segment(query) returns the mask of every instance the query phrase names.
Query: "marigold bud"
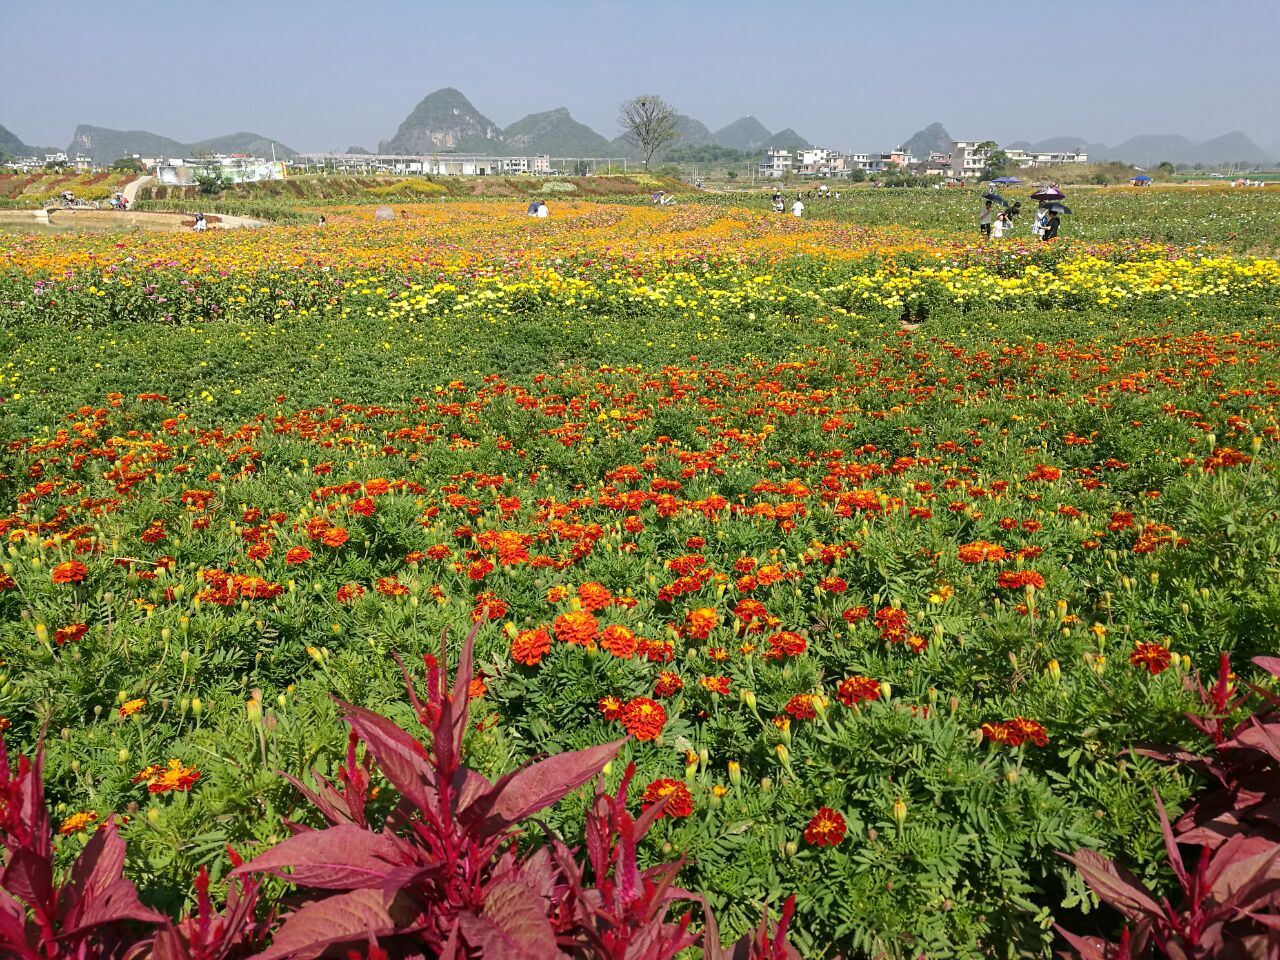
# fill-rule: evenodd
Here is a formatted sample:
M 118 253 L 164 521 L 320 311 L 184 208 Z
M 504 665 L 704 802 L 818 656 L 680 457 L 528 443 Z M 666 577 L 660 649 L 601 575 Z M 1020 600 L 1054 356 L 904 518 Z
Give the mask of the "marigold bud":
M 760 789 L 762 793 L 768 793 L 772 791 L 773 785 L 773 780 L 769 777 L 763 777 L 760 782 Z
M 1061 678 L 1061 671 L 1059 662 L 1055 659 L 1051 659 L 1047 664 L 1046 672 L 1051 679 L 1055 684 L 1060 682 Z
M 197 697 L 191 700 L 191 710 L 194 715 L 198 716 L 202 713 L 203 707 L 201 699 Z
M 731 783 L 735 788 L 740 787 L 742 777 L 740 763 L 737 761 L 728 761 L 728 776 Z
M 901 828 L 907 816 L 907 805 L 900 797 L 894 801 L 892 808 L 892 815 L 899 828 Z

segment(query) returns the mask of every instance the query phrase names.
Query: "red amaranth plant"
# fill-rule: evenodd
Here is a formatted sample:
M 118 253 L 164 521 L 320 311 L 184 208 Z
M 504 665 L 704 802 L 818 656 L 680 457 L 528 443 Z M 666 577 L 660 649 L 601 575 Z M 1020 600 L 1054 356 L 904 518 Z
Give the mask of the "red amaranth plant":
M 1186 764 L 1208 775 L 1213 783 L 1175 824 L 1170 824 L 1158 793 L 1156 801 L 1169 861 L 1184 896 L 1176 908 L 1165 898 L 1156 899 L 1131 872 L 1095 852 L 1083 849 L 1068 857 L 1097 895 L 1125 916 L 1127 924 L 1118 943 L 1058 930 L 1084 960 L 1130 960 L 1153 955 L 1181 960 L 1232 960 L 1250 958 L 1280 959 L 1280 708 L 1280 698 L 1253 684 L 1249 689 L 1265 702 L 1228 731 L 1226 721 L 1248 699 L 1232 685 L 1229 658 L 1223 653 L 1216 683 L 1207 690 L 1196 680 L 1208 717 L 1190 716 L 1192 722 L 1215 742 L 1215 753 L 1206 757 L 1179 750 L 1141 750 L 1142 755 Z M 1273 676 L 1280 677 L 1280 658 L 1258 657 L 1252 662 Z M 1179 849 L 1182 845 L 1200 848 L 1193 866 L 1187 866 Z
M 0 955 L 26 960 L 87 960 L 115 960 L 126 956 L 137 941 L 129 921 L 154 925 L 163 918 L 139 902 L 135 886 L 123 876 L 125 845 L 112 818 L 108 818 L 94 834 L 65 876 L 58 876 L 54 868 L 52 838 L 43 786 L 43 736 L 33 758 L 22 757 L 11 767 L 4 739 L 0 736 L 0 836 L 5 852 L 3 869 L 0 873 Z
M 309 900 L 287 916 L 261 960 L 311 957 L 329 949 L 379 947 L 393 956 L 460 955 L 459 950 L 514 957 L 555 957 L 576 938 L 576 925 L 559 907 L 569 891 L 548 847 L 523 856 L 516 848 L 516 825 L 593 779 L 623 744 L 622 740 L 571 753 L 555 755 L 523 767 L 493 782 L 462 765 L 477 624 L 465 638 L 451 691 L 436 659 L 425 656 L 428 671 L 427 700 L 421 701 L 403 664 L 407 691 L 420 722 L 431 731 L 431 750 L 393 722 L 367 709 L 340 702 L 344 718 L 400 796 L 398 804 L 377 829 L 364 822 L 369 768 L 356 765 L 353 741 L 340 775 L 342 790 L 319 778 L 317 791 L 304 791 L 332 825 L 319 831 L 295 826 L 295 835 L 236 870 L 234 875 L 268 871 L 308 890 Z

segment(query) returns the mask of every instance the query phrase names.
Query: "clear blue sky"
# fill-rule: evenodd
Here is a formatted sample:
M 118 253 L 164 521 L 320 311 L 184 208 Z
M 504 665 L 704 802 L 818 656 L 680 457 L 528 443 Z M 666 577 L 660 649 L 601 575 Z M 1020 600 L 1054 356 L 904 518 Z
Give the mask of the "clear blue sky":
M 756 0 L 449 0 L 343 0 L 182 0 L 125 4 L 111 0 L 0 0 L 0 122 L 29 144 L 64 146 L 77 123 L 147 130 L 188 141 L 244 129 L 275 137 L 302 151 L 377 145 L 427 92 L 455 85 L 489 118 L 504 126 L 530 112 L 562 106 L 606 136 L 616 135 L 616 103 L 636 93 L 657 92 L 713 129 L 749 112 L 774 131 L 789 125 L 814 142 L 842 149 L 888 149 L 935 119 L 957 138 L 1033 139 L 1065 134 L 1112 144 L 1137 133 L 1181 133 L 1199 141 L 1238 128 L 1266 147 L 1280 142 L 1280 0 L 1148 0 L 973 3 L 965 0 L 764 2 Z M 964 7 L 984 11 L 977 15 L 947 12 Z

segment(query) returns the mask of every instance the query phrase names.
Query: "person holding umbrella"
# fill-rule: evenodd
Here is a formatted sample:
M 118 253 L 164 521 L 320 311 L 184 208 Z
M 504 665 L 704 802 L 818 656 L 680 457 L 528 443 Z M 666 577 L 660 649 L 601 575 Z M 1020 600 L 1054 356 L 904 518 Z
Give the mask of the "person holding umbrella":
M 1041 237 L 1042 241 L 1049 241 L 1057 238 L 1061 222 L 1058 208 L 1054 206 L 1050 206 L 1047 211 L 1048 215 L 1044 231 Z
M 991 235 L 992 225 L 994 219 L 993 204 L 992 200 L 986 200 L 979 222 L 980 229 L 980 233 L 984 239 L 989 239 Z

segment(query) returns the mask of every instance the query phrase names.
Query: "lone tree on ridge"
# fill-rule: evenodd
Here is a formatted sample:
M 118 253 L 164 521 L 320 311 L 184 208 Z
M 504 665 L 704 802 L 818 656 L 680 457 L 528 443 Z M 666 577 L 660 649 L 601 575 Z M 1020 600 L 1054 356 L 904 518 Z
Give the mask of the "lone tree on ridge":
M 658 95 L 640 95 L 619 105 L 619 123 L 625 136 L 639 146 L 646 169 L 654 154 L 663 147 L 676 139 L 677 114 L 675 109 Z

